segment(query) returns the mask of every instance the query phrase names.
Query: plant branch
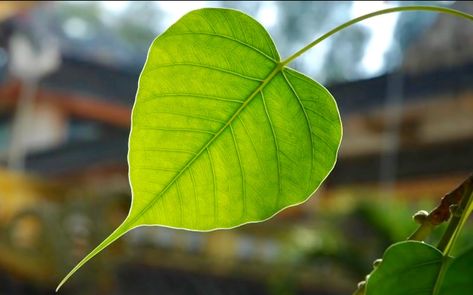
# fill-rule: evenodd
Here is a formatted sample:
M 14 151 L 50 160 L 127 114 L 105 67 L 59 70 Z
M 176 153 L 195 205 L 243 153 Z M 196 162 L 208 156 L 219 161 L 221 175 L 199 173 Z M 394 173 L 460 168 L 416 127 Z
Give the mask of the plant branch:
M 433 12 L 444 13 L 463 18 L 473 21 L 473 15 L 466 13 L 453 9 L 441 7 L 431 6 L 405 6 L 401 7 L 398 7 L 381 10 L 358 17 L 347 22 L 334 28 L 328 32 L 318 38 L 295 53 L 286 59 L 280 62 L 283 67 L 288 64 L 319 43 L 338 32 L 355 24 L 369 18 L 381 15 L 395 12 L 412 11 L 428 11 Z
M 448 221 L 454 212 L 454 215 L 462 212 L 462 203 L 468 196 L 468 188 L 471 188 L 473 183 L 473 174 L 465 180 L 462 184 L 442 198 L 439 205 L 430 212 L 420 223 L 419 227 L 407 240 L 414 240 L 423 241 L 430 233 L 434 228 L 444 222 Z M 450 223 L 449 228 L 455 226 L 451 223 L 456 221 L 455 216 Z M 439 245 L 441 252 L 444 247 L 440 244 L 446 243 L 441 241 Z M 456 207 L 458 209 L 451 210 Z M 443 238 L 447 238 L 445 234 Z
M 473 210 L 473 173 L 468 178 L 461 183 L 458 187 L 443 197 L 437 207 L 429 213 L 423 210 L 418 212 L 413 218 L 420 223 L 420 227 L 407 239 L 412 240 L 423 241 L 436 226 L 450 219 L 449 225 L 437 247 L 443 254 L 443 260 L 435 284 L 433 294 L 435 295 L 439 293 L 441 287 L 451 258 L 449 254 L 454 245 L 457 237 L 467 219 Z M 365 295 L 365 281 L 359 283 L 358 287 L 353 295 Z
M 445 276 L 451 259 L 451 252 L 454 246 L 460 232 L 471 213 L 473 208 L 473 173 L 456 189 L 449 194 L 447 194 L 444 198 L 450 197 L 461 200 L 458 205 L 452 205 L 449 207 L 452 217 L 447 228 L 442 237 L 437 247 L 443 254 L 442 264 L 435 284 L 433 294 L 435 295 L 439 294 Z
M 437 246 L 438 249 L 443 252 L 444 256 L 448 256 L 451 252 L 461 229 L 471 213 L 473 205 L 473 174 L 472 174 L 456 189 L 446 196 L 452 195 L 456 195 L 456 198 L 460 198 L 461 200 L 457 206 L 450 206 L 450 211 L 452 211 L 452 217 L 445 232 Z

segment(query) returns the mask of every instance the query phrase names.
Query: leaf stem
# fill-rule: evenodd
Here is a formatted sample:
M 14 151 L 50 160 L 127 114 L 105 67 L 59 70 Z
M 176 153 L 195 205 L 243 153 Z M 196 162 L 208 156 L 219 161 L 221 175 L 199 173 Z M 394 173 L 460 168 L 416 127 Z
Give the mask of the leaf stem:
M 443 256 L 441 266 L 438 274 L 436 279 L 432 295 L 438 295 L 443 284 L 444 279 L 448 269 L 449 264 L 451 260 L 451 257 L 447 256 Z
M 461 198 L 459 204 L 449 208 L 452 214 L 449 224 L 440 241 L 437 247 L 443 254 L 442 264 L 434 286 L 433 295 L 438 295 L 442 286 L 444 278 L 451 260 L 451 252 L 454 247 L 456 241 L 463 226 L 473 210 L 473 174 L 465 180 L 459 187 L 448 195 L 453 196 L 457 195 L 457 198 Z
M 408 237 L 407 240 L 422 241 L 424 241 L 430 234 L 435 227 L 436 225 L 433 224 L 429 222 L 424 222 L 419 226 L 417 230 Z
M 447 228 L 437 246 L 438 249 L 443 252 L 444 256 L 448 256 L 451 252 L 459 234 L 464 224 L 468 218 L 472 211 L 473 207 L 473 174 L 460 186 L 461 190 L 462 198 L 457 208 L 452 208 L 453 213 L 450 221 Z
M 316 45 L 331 36 L 338 32 L 355 24 L 369 18 L 381 15 L 395 12 L 410 11 L 428 11 L 433 12 L 444 13 L 463 18 L 473 21 L 473 15 L 466 13 L 453 9 L 441 7 L 431 6 L 402 6 L 404 7 L 399 7 L 384 9 L 355 18 L 334 28 L 321 36 L 298 51 L 286 59 L 281 62 L 282 67 L 290 63 L 297 58 Z
M 452 219 L 452 213 L 459 215 L 463 209 L 457 209 L 463 206 L 461 203 L 467 196 L 468 192 L 465 191 L 473 184 L 473 174 L 455 189 L 444 196 L 436 207 L 429 213 L 422 213 L 423 209 L 414 215 L 414 219 L 420 222 L 420 226 L 407 240 L 413 240 L 424 241 L 435 227 Z M 448 241 L 447 236 L 449 235 L 444 235 L 445 241 Z M 454 228 L 453 222 L 451 227 Z M 453 210 L 454 207 L 458 210 Z M 442 250 L 445 247 L 441 247 Z
M 130 225 L 130 223 L 127 218 L 120 226 L 93 250 L 78 263 L 62 280 L 58 285 L 55 291 L 57 292 L 68 279 L 80 268 L 87 262 L 96 255 L 109 245 L 122 236 L 127 232 L 133 228 Z

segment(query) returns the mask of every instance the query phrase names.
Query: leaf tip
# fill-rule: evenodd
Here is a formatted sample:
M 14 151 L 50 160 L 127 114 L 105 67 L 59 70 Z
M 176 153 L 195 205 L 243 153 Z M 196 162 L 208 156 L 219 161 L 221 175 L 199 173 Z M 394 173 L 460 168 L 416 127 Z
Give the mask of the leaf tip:
M 58 285 L 55 291 L 57 293 L 60 288 L 66 283 L 71 276 L 87 262 L 96 255 L 128 231 L 130 228 L 126 222 L 127 218 L 117 229 L 88 254 L 64 277 Z
M 69 272 L 60 282 L 57 286 L 55 290 L 55 293 L 58 293 L 59 290 L 67 281 L 76 271 L 78 268 L 77 266 Z

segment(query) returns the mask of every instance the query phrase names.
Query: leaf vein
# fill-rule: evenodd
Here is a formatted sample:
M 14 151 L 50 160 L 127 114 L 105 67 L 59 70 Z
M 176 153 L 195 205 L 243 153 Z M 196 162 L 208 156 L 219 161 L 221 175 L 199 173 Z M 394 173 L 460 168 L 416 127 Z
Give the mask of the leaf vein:
M 176 173 L 178 170 L 175 169 L 165 168 L 145 166 L 138 166 L 133 168 L 136 168 L 134 169 L 145 170 L 158 171 L 165 172 L 169 172 Z
M 212 161 L 212 156 L 209 148 L 207 147 L 206 149 L 208 156 L 209 161 L 211 169 L 212 178 L 213 194 L 213 207 L 214 213 L 213 215 L 214 219 L 214 223 L 218 221 L 218 208 L 217 204 L 216 187 L 216 182 L 215 178 L 216 178 L 213 160 Z
M 198 14 L 209 26 L 214 33 L 218 33 L 217 32 L 214 28 L 210 21 L 205 17 L 203 16 L 205 15 Z
M 265 175 L 266 176 L 267 176 L 267 172 L 266 171 L 258 153 L 252 137 L 251 137 L 249 132 L 246 126 L 240 116 L 239 115 L 238 119 L 241 123 L 244 129 L 246 134 L 250 141 L 252 147 L 254 151 L 259 165 Z
M 265 98 L 262 89 L 260 92 L 265 112 L 270 127 L 272 132 L 272 136 L 274 144 L 275 150 L 276 148 L 276 152 L 277 162 L 276 160 L 277 168 L 277 169 L 278 191 L 276 199 L 276 207 L 278 207 L 279 206 L 281 189 L 281 176 L 280 165 L 279 148 L 279 144 L 278 146 L 276 135 L 273 124 L 270 117 L 265 100 Z
M 196 154 L 195 152 L 181 149 L 167 148 L 161 148 L 157 147 L 159 148 L 154 148 L 138 149 L 134 149 L 135 151 L 146 152 L 168 152 L 183 153 L 195 155 Z
M 181 93 L 165 93 L 163 94 L 153 95 L 153 97 L 142 102 L 143 105 L 143 103 L 147 103 L 154 100 L 158 98 L 169 97 L 177 96 L 184 97 L 202 98 L 220 101 L 231 102 L 242 104 L 244 103 L 243 101 L 235 99 L 206 95 L 201 94 Z
M 182 204 L 183 203 L 182 198 L 179 182 L 179 179 L 177 179 L 176 182 L 176 187 L 178 196 L 179 212 L 180 224 L 184 223 L 183 222 L 183 219 Z
M 324 116 L 312 109 L 307 107 L 305 107 L 305 109 L 313 113 L 327 122 L 332 123 L 331 121 Z
M 190 33 L 169 34 L 162 37 L 162 38 L 177 37 L 185 35 L 201 35 L 205 36 L 221 38 L 236 42 L 246 47 L 255 51 L 266 58 L 270 60 L 270 61 L 277 62 L 276 60 L 259 49 L 247 43 L 230 36 L 205 32 L 188 32 Z
M 137 129 L 140 130 L 146 131 L 151 130 L 163 131 L 172 132 L 185 132 L 198 133 L 202 133 L 206 134 L 215 135 L 215 133 L 207 130 L 196 129 L 182 128 L 159 127 L 144 126 Z
M 310 150 L 311 155 L 310 160 L 310 171 L 313 171 L 313 166 L 314 148 L 314 143 L 312 135 L 312 129 L 309 118 L 300 97 L 299 96 L 294 87 L 285 74 L 285 71 L 281 71 L 282 75 L 293 93 L 297 99 L 299 105 L 304 115 L 306 124 L 308 128 L 311 145 Z M 307 191 L 310 187 L 313 173 L 310 173 L 307 187 Z
M 199 212 L 199 204 L 197 198 L 196 185 L 193 173 L 192 172 L 192 167 L 191 165 L 188 169 L 188 170 L 190 176 L 193 189 L 193 192 L 194 200 L 196 208 L 196 212 Z M 194 214 L 194 222 L 197 223 L 197 214 Z
M 241 179 L 242 199 L 242 206 L 243 204 L 242 213 L 242 218 L 246 216 L 247 209 L 246 208 L 247 204 L 247 200 L 245 182 L 246 182 L 245 175 L 241 159 L 241 157 L 238 146 L 235 136 L 233 128 L 231 124 L 229 127 L 230 127 L 232 137 L 236 153 L 238 160 L 239 167 L 241 175 Z
M 148 115 L 163 114 L 167 114 L 172 115 L 181 116 L 198 119 L 224 124 L 226 123 L 225 121 L 207 117 L 203 116 L 194 115 L 172 111 L 159 111 L 155 112 L 145 112 L 144 114 Z
M 186 62 L 177 62 L 179 63 L 161 64 L 151 69 L 147 69 L 146 73 L 147 75 L 160 69 L 165 68 L 177 66 L 182 66 L 199 67 L 217 71 L 233 75 L 250 80 L 259 82 L 263 81 L 263 79 L 250 76 L 230 70 L 219 67 L 208 65 L 196 63 Z
M 319 135 L 314 132 L 312 132 L 312 135 L 320 140 L 320 142 L 321 142 L 329 148 L 331 148 L 331 146 L 327 143 L 325 139 L 324 139 Z

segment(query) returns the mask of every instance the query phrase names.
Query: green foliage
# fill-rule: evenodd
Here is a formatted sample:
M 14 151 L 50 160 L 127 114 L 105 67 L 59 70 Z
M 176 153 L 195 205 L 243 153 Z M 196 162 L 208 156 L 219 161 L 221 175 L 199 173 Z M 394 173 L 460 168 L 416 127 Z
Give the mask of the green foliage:
M 421 242 L 411 241 L 406 241 L 395 244 L 387 249 L 383 257 L 382 262 L 370 276 L 367 281 L 366 292 L 367 295 L 374 295 L 381 294 L 385 295 L 404 294 L 427 294 L 431 295 L 442 263 L 442 253 L 437 249 L 427 244 Z
M 278 53 L 266 31 L 254 20 L 242 13 L 233 10 L 203 9 L 189 13 L 154 41 L 140 79 L 139 88 L 134 110 L 129 152 L 130 176 L 134 196 L 128 226 L 159 225 L 197 230 L 208 230 L 233 227 L 249 222 L 267 219 L 285 207 L 302 202 L 310 196 L 333 167 L 341 136 L 340 118 L 333 98 L 321 85 L 290 69 L 280 66 Z
M 247 223 L 265 220 L 285 208 L 304 202 L 319 186 L 334 166 L 342 134 L 341 122 L 335 100 L 323 86 L 286 66 L 312 47 L 336 33 L 364 19 L 391 12 L 419 10 L 443 12 L 473 20 L 473 16 L 449 9 L 433 7 L 412 6 L 386 9 L 358 17 L 331 30 L 286 59 L 282 61 L 269 35 L 259 23 L 241 12 L 225 9 L 202 9 L 188 13 L 155 40 L 151 46 L 146 63 L 140 77 L 138 92 L 133 110 L 128 159 L 130 183 L 132 187 L 132 204 L 127 218 L 117 229 L 72 269 L 60 283 L 58 288 L 85 263 L 129 230 L 144 225 L 156 225 L 202 231 L 235 227 Z M 414 294 L 430 294 L 439 288 L 437 274 L 443 275 L 447 265 L 441 252 L 425 244 L 407 241 L 389 248 L 382 264 L 368 282 L 368 294 Z M 461 283 L 471 290 L 469 278 L 460 277 Z M 458 283 L 447 272 L 446 285 Z M 458 262 L 452 265 L 451 272 L 466 265 Z
M 442 286 L 441 284 L 440 295 L 461 295 L 470 294 L 473 289 L 473 248 L 470 248 L 469 250 L 458 256 L 453 260 L 448 268 Z
M 304 75 L 284 66 L 270 37 L 263 27 L 250 17 L 238 11 L 225 9 L 202 9 L 188 13 L 155 40 L 150 49 L 146 63 L 140 77 L 139 87 L 133 112 L 129 149 L 130 180 L 133 196 L 130 212 L 123 224 L 73 269 L 69 276 L 87 261 L 130 229 L 143 225 L 157 225 L 201 231 L 235 227 L 246 223 L 266 220 L 286 207 L 305 202 L 319 186 L 334 166 L 341 138 L 341 123 L 335 100 L 324 87 Z
M 405 241 L 393 245 L 386 250 L 381 263 L 372 273 L 367 281 L 366 290 L 366 295 L 402 295 L 410 294 L 423 295 L 460 295 L 469 294 L 473 288 L 473 282 L 471 275 L 473 272 L 473 248 L 463 254 L 455 258 L 444 258 L 443 254 L 436 248 L 422 242 L 412 241 Z

